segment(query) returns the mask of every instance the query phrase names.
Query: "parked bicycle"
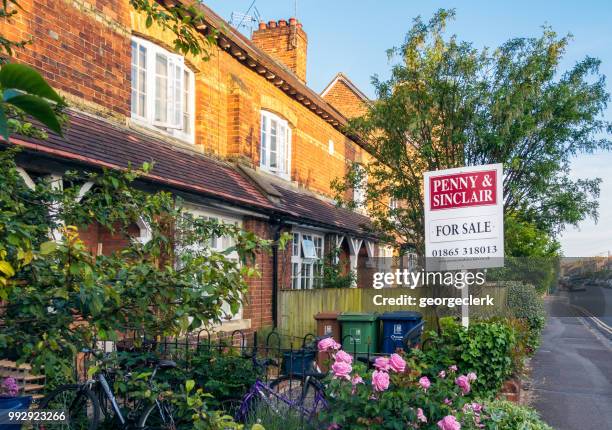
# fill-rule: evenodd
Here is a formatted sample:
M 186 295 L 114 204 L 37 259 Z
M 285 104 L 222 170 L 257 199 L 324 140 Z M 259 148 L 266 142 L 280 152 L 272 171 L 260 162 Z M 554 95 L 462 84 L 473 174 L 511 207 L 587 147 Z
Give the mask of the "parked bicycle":
M 290 352 L 285 358 L 286 362 L 283 367 L 289 370 L 285 373 L 267 384 L 260 380 L 255 383 L 242 399 L 236 415 L 236 419 L 243 422 L 248 420 L 254 413 L 262 408 L 266 408 L 272 413 L 279 416 L 287 416 L 290 412 L 305 419 L 311 419 L 326 406 L 324 391 L 324 387 L 321 381 L 328 374 L 321 372 L 314 360 L 307 363 L 302 360 L 298 360 L 302 365 L 294 365 L 294 356 L 302 358 L 311 352 L 316 351 L 316 345 L 321 338 L 315 338 L 313 345 L 305 345 L 299 350 Z M 277 365 L 274 361 L 266 360 L 266 373 L 268 365 Z
M 175 430 L 176 426 L 173 414 L 173 405 L 165 399 L 157 398 L 151 404 L 138 403 L 133 410 L 140 412 L 136 419 L 126 416 L 119 405 L 110 383 L 114 377 L 113 369 L 103 369 L 94 374 L 92 378 L 83 383 L 62 385 L 51 392 L 40 402 L 39 408 L 46 410 L 64 410 L 67 414 L 67 422 L 37 424 L 36 430 L 95 430 L 103 423 L 107 428 L 122 429 L 134 428 L 142 430 L 148 429 Z M 153 370 L 147 382 L 150 391 L 155 391 L 155 378 L 158 372 L 175 368 L 177 364 L 171 360 L 151 360 L 150 364 Z M 104 357 L 92 350 L 84 350 L 83 353 L 90 353 L 102 362 Z

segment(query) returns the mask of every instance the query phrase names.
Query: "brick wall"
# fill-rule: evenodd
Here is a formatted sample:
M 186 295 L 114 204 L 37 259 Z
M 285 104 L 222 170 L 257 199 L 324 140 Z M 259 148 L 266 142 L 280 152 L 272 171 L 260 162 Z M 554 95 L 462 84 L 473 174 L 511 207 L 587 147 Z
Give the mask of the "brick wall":
M 127 0 L 98 1 L 91 3 L 80 0 L 24 0 L 19 2 L 25 11 L 21 10 L 9 21 L 0 20 L 0 33 L 14 41 L 33 40 L 26 48 L 16 50 L 15 59 L 19 62 L 30 64 L 39 70 L 52 86 L 66 95 L 72 105 L 102 114 L 123 117 L 130 114 L 130 59 L 129 12 Z
M 128 0 L 118 0 L 90 3 L 79 0 L 23 0 L 24 11 L 19 12 L 11 22 L 0 24 L 0 31 L 14 40 L 32 37 L 33 43 L 15 53 L 17 61 L 29 64 L 40 70 L 53 86 L 69 97 L 69 105 L 107 116 L 114 116 L 123 124 L 130 115 L 130 69 L 131 59 L 130 34 L 135 34 L 153 41 L 165 47 L 171 47 L 174 36 L 153 25 L 147 28 L 144 17 L 129 9 Z M 347 161 L 368 159 L 365 151 L 304 105 L 295 100 L 258 73 L 223 50 L 213 47 L 209 62 L 188 55 L 187 62 L 196 75 L 196 145 L 200 150 L 223 157 L 241 157 L 258 167 L 260 147 L 260 110 L 269 110 L 288 120 L 292 130 L 292 142 L 291 179 L 306 188 L 330 196 L 330 181 L 345 174 Z M 334 153 L 329 154 L 329 140 L 334 142 Z M 276 28 L 282 32 L 289 31 L 291 25 Z M 298 35 L 305 34 L 296 24 Z
M 253 32 L 252 39 L 254 43 L 268 54 L 288 67 L 302 82 L 306 82 L 307 40 L 307 36 L 303 29 L 301 24 L 294 17 L 288 20 L 270 21 L 267 23 L 261 22 L 257 31 Z
M 363 99 L 356 94 L 343 80 L 339 79 L 322 98 L 329 103 L 345 116 L 348 118 L 358 117 L 364 115 L 367 111 L 367 107 Z
M 95 223 L 79 230 L 79 237 L 89 249 L 92 254 L 97 255 L 100 250 L 103 255 L 109 255 L 126 247 L 129 245 L 130 238 L 134 238 L 140 236 L 140 230 L 138 226 L 134 224 L 130 225 L 127 230 L 128 236 L 118 230 L 111 231 L 101 226 L 97 223 Z

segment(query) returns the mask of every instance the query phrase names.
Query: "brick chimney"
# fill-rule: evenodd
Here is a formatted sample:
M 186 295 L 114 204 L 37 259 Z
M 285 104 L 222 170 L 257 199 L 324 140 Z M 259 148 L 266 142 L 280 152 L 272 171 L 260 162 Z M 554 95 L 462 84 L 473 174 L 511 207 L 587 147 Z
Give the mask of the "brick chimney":
M 298 22 L 296 18 L 290 18 L 288 21 L 283 19 L 278 21 L 260 22 L 258 30 L 252 33 L 252 40 L 254 44 L 290 69 L 302 82 L 306 82 L 307 35 L 302 28 L 302 24 Z

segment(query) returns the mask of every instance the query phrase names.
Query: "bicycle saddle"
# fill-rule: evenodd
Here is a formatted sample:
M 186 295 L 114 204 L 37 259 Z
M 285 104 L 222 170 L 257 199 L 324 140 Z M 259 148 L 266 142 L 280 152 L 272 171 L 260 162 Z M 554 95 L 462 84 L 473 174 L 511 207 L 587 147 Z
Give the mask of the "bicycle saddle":
M 175 362 L 171 360 L 156 360 L 155 364 L 157 365 L 155 366 L 162 370 L 167 369 L 176 368 L 177 366 L 176 362 Z

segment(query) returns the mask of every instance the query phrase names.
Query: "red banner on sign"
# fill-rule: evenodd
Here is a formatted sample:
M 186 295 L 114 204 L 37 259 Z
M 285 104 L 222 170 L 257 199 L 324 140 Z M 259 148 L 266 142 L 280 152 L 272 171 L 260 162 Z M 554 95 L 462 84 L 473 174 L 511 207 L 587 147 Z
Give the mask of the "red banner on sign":
M 429 177 L 430 205 L 430 209 L 434 210 L 451 209 L 465 207 L 492 205 L 496 205 L 497 192 L 496 173 L 495 169 L 490 171 L 472 172 L 433 177 Z

